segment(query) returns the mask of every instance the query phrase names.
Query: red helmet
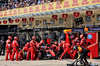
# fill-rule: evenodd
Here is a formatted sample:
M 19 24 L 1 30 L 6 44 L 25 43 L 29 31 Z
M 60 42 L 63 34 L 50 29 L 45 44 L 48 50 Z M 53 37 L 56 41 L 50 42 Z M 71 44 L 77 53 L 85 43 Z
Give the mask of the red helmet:
M 66 43 L 66 41 L 63 41 L 63 43 Z
M 56 44 L 58 44 L 57 40 L 55 43 Z
M 44 43 L 44 40 L 41 40 L 40 43 Z
M 60 42 L 63 43 L 63 40 Z
M 12 42 L 9 40 L 7 40 L 7 43 L 10 44 Z
M 74 35 L 72 35 L 69 37 L 73 39 L 74 37 Z
M 83 38 L 85 36 L 81 35 L 80 34 L 80 38 Z
M 34 35 L 32 38 L 34 41 L 36 39 Z
M 17 36 L 13 38 L 15 39 L 13 40 L 18 40 Z
M 56 47 L 55 43 L 54 45 L 53 43 L 52 47 Z
M 80 46 L 80 43 L 76 43 L 77 46 Z
M 30 44 L 31 43 L 27 42 L 26 46 L 30 46 Z
M 12 37 L 10 36 L 8 36 L 8 39 L 12 40 Z
M 35 43 L 38 44 L 38 42 Z
M 75 38 L 75 40 L 78 40 L 80 38 Z
M 59 46 L 62 46 L 64 44 L 60 43 L 59 42 Z

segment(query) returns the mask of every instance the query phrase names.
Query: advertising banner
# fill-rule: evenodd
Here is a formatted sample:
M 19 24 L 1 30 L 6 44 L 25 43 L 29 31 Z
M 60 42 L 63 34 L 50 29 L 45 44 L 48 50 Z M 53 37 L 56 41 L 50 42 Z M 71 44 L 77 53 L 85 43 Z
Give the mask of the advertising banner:
M 65 0 L 62 2 L 54 2 L 40 5 L 32 6 L 21 8 L 14 9 L 5 11 L 1 11 L 0 13 L 0 17 L 6 17 L 18 15 L 30 14 L 33 13 L 46 12 L 50 11 L 59 10 L 71 8 L 81 7 L 86 6 L 95 5 L 100 4 L 100 0 Z

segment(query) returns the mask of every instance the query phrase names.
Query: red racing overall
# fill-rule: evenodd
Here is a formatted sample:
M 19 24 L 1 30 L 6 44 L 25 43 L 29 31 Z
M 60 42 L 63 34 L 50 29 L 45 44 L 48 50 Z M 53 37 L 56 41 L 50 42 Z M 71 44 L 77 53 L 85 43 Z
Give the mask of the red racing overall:
M 15 52 L 16 54 L 16 61 L 18 61 L 18 48 L 19 46 L 17 40 L 14 40 L 12 43 L 13 50 L 12 57 L 12 61 L 14 58 Z
M 29 59 L 31 53 L 31 60 L 35 60 L 36 50 L 36 44 L 34 40 L 31 40 L 30 42 L 30 46 L 29 50 L 27 54 L 27 58 Z
M 8 54 L 11 61 L 12 48 L 11 43 L 6 42 L 9 44 L 6 44 L 6 56 L 5 61 L 9 60 L 8 59 Z M 10 40 L 9 39 L 9 41 L 10 41 Z
M 63 56 L 67 53 L 72 57 L 70 58 L 73 58 L 70 52 L 71 52 L 71 48 L 69 44 L 68 43 L 64 43 L 63 45 L 63 49 L 64 51 L 59 59 L 60 60 L 61 60 Z
M 26 47 L 22 47 L 24 48 L 19 52 L 18 57 L 18 59 L 23 59 L 23 55 L 25 54 L 23 54 L 26 50 L 28 53 L 29 49 L 29 45 L 30 46 L 29 42 L 24 46 Z
M 85 38 L 83 37 L 80 42 L 80 46 L 84 47 L 85 45 Z

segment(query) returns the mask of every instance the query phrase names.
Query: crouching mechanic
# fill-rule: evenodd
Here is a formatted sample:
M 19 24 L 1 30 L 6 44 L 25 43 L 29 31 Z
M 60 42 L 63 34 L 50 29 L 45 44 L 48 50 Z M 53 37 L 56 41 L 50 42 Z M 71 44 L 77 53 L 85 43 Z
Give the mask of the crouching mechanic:
M 24 48 L 23 46 L 23 49 L 19 52 L 18 57 L 18 59 L 22 59 L 26 57 L 26 61 L 27 59 L 26 55 L 27 56 L 28 49 L 29 51 L 30 43 L 28 41 L 27 44 L 26 44 Z
M 56 40 L 55 44 L 52 45 L 51 48 L 54 52 L 56 55 L 58 52 L 58 42 Z
M 57 57 L 59 58 L 63 52 L 64 51 L 63 48 L 63 44 L 61 43 L 59 43 L 58 48 L 58 52 Z
M 74 47 L 74 51 L 75 50 L 79 51 L 77 52 L 81 54 L 80 59 L 81 59 L 80 63 L 84 62 L 83 59 L 84 59 L 86 64 L 88 64 L 87 58 L 86 57 L 88 52 L 85 48 L 75 45 Z
M 39 58 L 43 59 L 44 58 L 44 54 L 42 46 L 43 48 L 44 44 L 44 40 L 41 40 L 40 43 L 37 44 L 38 53 L 37 60 L 39 60 Z

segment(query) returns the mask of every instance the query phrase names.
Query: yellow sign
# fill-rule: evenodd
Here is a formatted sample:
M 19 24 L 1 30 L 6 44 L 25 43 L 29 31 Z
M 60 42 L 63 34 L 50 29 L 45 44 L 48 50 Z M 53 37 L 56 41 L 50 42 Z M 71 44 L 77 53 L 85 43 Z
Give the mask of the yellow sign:
M 73 31 L 71 29 L 67 29 L 63 31 L 64 33 L 71 32 Z
M 0 11 L 0 17 L 5 17 L 14 16 L 17 15 L 15 16 L 20 15 L 29 14 L 33 13 L 46 12 L 51 11 L 64 9 L 73 8 L 87 6 L 100 4 L 100 0 L 65 0 L 61 3 L 62 2 L 56 2 L 44 4 L 41 5 L 31 6 L 23 8 L 19 8 L 5 11 Z

